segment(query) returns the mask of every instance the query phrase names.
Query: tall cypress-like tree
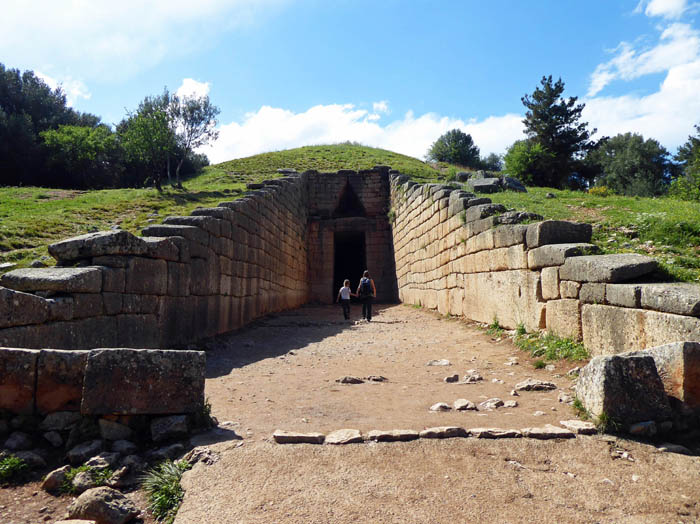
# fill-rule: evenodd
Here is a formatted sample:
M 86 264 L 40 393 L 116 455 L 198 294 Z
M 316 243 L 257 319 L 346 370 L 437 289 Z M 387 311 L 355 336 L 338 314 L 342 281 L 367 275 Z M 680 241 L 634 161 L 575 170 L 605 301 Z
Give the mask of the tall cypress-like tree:
M 545 151 L 551 153 L 551 159 L 541 166 L 539 175 L 533 183 L 540 186 L 561 187 L 569 185 L 569 180 L 576 171 L 578 159 L 591 147 L 590 137 L 597 130 L 587 131 L 588 123 L 580 121 L 585 104 L 577 104 L 578 97 L 563 98 L 564 82 L 560 79 L 554 83 L 551 75 L 541 79 L 541 83 L 531 95 L 526 95 L 520 99 L 527 109 L 524 121 L 526 135 L 534 143 L 540 144 Z

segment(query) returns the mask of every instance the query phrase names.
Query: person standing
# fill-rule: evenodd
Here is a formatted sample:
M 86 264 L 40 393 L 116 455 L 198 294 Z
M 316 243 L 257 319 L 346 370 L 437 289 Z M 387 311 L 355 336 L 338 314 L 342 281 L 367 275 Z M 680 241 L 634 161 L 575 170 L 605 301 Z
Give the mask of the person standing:
M 339 301 L 342 307 L 345 320 L 350 320 L 350 300 L 351 296 L 358 296 L 355 294 L 351 293 L 350 285 L 350 281 L 345 278 L 343 287 L 340 288 L 337 299 L 337 303 Z
M 357 292 L 357 296 L 361 299 L 363 306 L 362 312 L 363 318 L 370 322 L 372 315 L 372 304 L 373 300 L 376 296 L 376 289 L 374 281 L 371 278 L 368 270 L 365 270 L 358 286 Z

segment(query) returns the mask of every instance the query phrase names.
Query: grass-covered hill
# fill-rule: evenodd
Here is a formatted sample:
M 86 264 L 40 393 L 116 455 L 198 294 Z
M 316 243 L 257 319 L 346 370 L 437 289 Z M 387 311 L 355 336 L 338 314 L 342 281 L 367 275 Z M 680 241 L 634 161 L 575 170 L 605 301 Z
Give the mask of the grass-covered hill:
M 185 190 L 166 189 L 161 195 L 153 189 L 123 189 L 84 191 L 62 190 L 32 187 L 0 187 L 0 264 L 9 261 L 25 268 L 33 260 L 48 256 L 46 245 L 59 239 L 117 226 L 136 233 L 151 222 L 160 222 L 165 216 L 186 214 L 196 207 L 216 205 L 220 201 L 234 199 L 244 194 L 246 184 L 277 176 L 276 170 L 283 167 L 304 170 L 334 171 L 340 169 L 367 169 L 379 164 L 392 166 L 419 182 L 442 181 L 459 168 L 447 165 L 433 166 L 416 159 L 385 150 L 349 144 L 313 146 L 257 155 L 207 167 L 200 175 L 185 181 Z M 700 281 L 700 203 L 679 201 L 666 198 L 642 198 L 611 196 L 595 196 L 580 192 L 533 188 L 526 194 L 509 192 L 492 195 L 493 200 L 515 209 L 533 211 L 547 218 L 576 220 L 593 223 L 595 227 L 594 241 L 606 252 L 639 252 L 658 257 L 669 276 L 686 281 Z M 556 198 L 546 198 L 546 193 L 553 193 Z

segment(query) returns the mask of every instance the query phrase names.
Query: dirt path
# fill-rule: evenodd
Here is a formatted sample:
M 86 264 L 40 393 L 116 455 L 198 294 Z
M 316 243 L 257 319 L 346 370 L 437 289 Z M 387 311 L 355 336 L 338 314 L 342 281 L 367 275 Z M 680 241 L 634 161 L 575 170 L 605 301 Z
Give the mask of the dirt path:
M 700 496 L 700 462 L 698 458 L 657 452 L 653 446 L 603 437 L 582 437 L 566 442 L 519 440 L 486 441 L 469 439 L 382 444 L 358 444 L 341 447 L 273 444 L 271 434 L 276 429 L 328 432 L 337 429 L 422 429 L 433 426 L 524 428 L 574 418 L 570 407 L 557 401 L 558 393 L 572 385 L 565 373 L 573 364 L 562 363 L 553 371 L 535 370 L 530 360 L 506 339 L 495 340 L 474 326 L 405 306 L 381 307 L 372 323 L 344 323 L 337 307 L 308 307 L 271 317 L 209 344 L 207 394 L 222 428 L 195 439 L 195 444 L 209 444 L 223 455 L 214 466 L 197 466 L 185 476 L 186 497 L 175 523 L 284 522 L 295 523 L 328 522 L 697 522 Z M 430 413 L 431 404 L 465 398 L 477 404 L 492 397 L 518 401 L 518 407 L 484 411 Z M 513 385 L 527 377 L 555 381 L 559 390 L 510 396 Z M 475 384 L 448 384 L 442 378 L 475 368 L 485 379 Z M 387 381 L 348 385 L 334 382 L 345 375 L 359 376 L 382 375 Z M 428 360 L 449 359 L 450 366 L 426 366 Z M 632 459 L 618 458 L 626 449 Z M 514 357 L 519 365 L 505 364 Z

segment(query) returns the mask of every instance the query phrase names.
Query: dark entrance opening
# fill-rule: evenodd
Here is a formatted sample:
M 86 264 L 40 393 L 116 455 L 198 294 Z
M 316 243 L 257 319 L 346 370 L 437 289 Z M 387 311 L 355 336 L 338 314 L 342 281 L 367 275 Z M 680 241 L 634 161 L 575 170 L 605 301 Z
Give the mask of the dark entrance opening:
M 366 268 L 366 257 L 365 232 L 336 232 L 334 235 L 334 261 L 333 286 L 332 295 L 334 302 L 337 297 L 338 291 L 343 285 L 344 279 L 349 279 L 351 283 L 350 287 L 353 293 L 357 290 L 362 273 Z

